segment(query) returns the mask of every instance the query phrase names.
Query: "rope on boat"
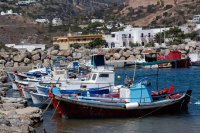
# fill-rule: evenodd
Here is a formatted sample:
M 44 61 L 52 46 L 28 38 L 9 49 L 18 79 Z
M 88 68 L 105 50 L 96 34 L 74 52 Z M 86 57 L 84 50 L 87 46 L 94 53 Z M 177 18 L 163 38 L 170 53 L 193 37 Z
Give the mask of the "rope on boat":
M 137 119 L 141 119 L 149 115 L 150 115 L 155 112 L 159 110 L 164 107 L 166 106 L 161 106 L 161 107 L 154 110 L 144 115 L 137 118 Z
M 199 99 L 187 94 L 184 95 L 186 95 L 193 99 L 197 101 L 197 104 L 199 102 L 200 104 L 200 99 Z
M 41 104 L 39 107 L 42 107 L 50 98 L 50 97 L 43 102 Z
M 52 98 L 50 102 L 43 112 L 43 114 L 47 111 L 51 104 L 53 99 Z
M 54 111 L 52 116 L 51 119 L 54 117 L 55 113 L 56 112 L 58 107 L 60 103 L 60 101 L 59 101 L 55 109 L 55 111 Z

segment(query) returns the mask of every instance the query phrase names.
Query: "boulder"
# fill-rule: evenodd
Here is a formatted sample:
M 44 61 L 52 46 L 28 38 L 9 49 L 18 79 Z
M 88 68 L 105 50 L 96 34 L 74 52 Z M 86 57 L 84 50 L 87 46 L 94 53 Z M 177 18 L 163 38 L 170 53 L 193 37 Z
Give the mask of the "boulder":
M 130 57 L 131 53 L 130 50 L 125 51 L 127 52 L 123 52 L 123 56 L 126 58 Z
M 41 60 L 43 60 L 47 58 L 47 52 L 45 51 L 46 52 L 41 52 L 40 56 L 41 54 Z
M 121 56 L 119 60 L 125 60 L 126 58 L 122 56 L 122 58 Z
M 2 52 L 1 54 L 0 52 L 0 56 L 4 58 L 5 60 L 10 57 L 8 53 L 6 52 Z
M 178 50 L 183 54 L 187 54 L 187 51 L 182 50 Z
M 83 56 L 82 55 L 81 53 L 76 53 L 76 52 L 72 54 L 73 58 L 75 59 L 79 59 Z
M 37 61 L 33 61 L 34 66 L 35 65 L 44 63 L 40 60 L 35 60 Z
M 7 62 L 5 65 L 5 67 L 13 67 L 14 65 L 14 63 L 12 62 Z
M 31 61 L 29 58 L 25 58 L 24 61 L 24 63 L 28 64 L 32 62 Z
M 140 55 L 136 55 L 136 59 L 141 59 L 142 56 Z
M 175 50 L 179 49 L 178 48 L 178 45 L 172 45 L 172 49 Z
M 178 45 L 178 47 L 179 50 L 184 50 L 185 49 L 185 45 L 187 44 L 182 44 Z
M 25 66 L 27 65 L 23 62 L 19 63 L 19 66 Z
M 32 57 L 34 55 L 39 53 L 37 52 L 39 51 L 35 50 L 31 52 Z
M 0 64 L 5 64 L 7 62 L 4 60 L 0 60 Z
M 123 54 L 124 50 L 122 49 L 118 52 L 121 56 Z
M 49 67 L 50 61 L 49 59 L 48 59 L 44 59 L 43 61 L 43 65 L 47 67 L 48 65 Z
M 51 55 L 57 55 L 59 52 L 59 50 L 53 50 L 52 52 L 51 50 Z
M 119 53 L 115 53 L 113 56 L 115 60 L 119 60 L 121 56 Z
M 189 51 L 189 46 L 187 45 L 185 45 L 184 49 L 185 51 Z
M 106 54 L 105 57 L 106 60 L 108 60 L 112 57 L 111 56 L 110 54 Z
M 132 61 L 136 60 L 135 59 L 135 56 L 134 55 L 130 55 L 129 59 L 128 57 L 127 60 Z
M 194 48 L 195 47 L 190 47 L 189 49 L 189 53 L 193 53 L 195 51 Z
M 13 61 L 18 62 L 22 62 L 27 55 L 28 54 L 21 52 L 23 53 L 18 54 L 13 57 Z
M 140 50 L 137 49 L 133 49 L 133 54 L 135 55 L 139 55 L 141 53 Z
M 22 98 L 18 98 L 6 97 L 1 97 L 2 102 L 5 103 L 16 103 L 25 104 L 28 102 Z
M 19 63 L 18 62 L 14 62 L 14 67 L 18 67 L 19 65 Z
M 20 109 L 16 109 L 16 113 L 19 115 L 25 116 L 24 115 L 29 118 L 34 122 L 32 123 L 37 123 L 43 120 L 42 114 L 42 110 L 36 107 L 25 107 L 27 108 Z
M 40 55 L 39 54 L 35 54 L 37 55 L 32 56 L 32 60 L 35 61 L 40 59 Z

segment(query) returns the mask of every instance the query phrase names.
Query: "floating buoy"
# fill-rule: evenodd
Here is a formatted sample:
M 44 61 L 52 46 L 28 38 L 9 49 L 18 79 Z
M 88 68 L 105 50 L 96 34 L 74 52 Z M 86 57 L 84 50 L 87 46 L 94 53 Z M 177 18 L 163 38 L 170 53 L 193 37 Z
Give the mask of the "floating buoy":
M 193 104 L 197 105 L 200 105 L 200 101 L 198 101 Z
M 121 76 L 119 75 L 118 74 L 117 79 L 121 79 Z

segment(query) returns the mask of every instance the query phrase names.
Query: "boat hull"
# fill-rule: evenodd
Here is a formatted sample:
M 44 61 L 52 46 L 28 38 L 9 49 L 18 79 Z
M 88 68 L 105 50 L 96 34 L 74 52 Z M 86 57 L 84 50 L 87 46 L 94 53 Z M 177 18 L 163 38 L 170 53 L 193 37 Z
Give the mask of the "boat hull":
M 191 64 L 191 63 L 189 58 L 185 59 L 177 60 L 175 62 L 171 62 L 172 68 L 186 68 L 192 65 Z
M 50 100 L 49 96 L 47 95 L 40 94 L 32 92 L 30 92 L 31 98 L 33 102 L 34 105 L 39 106 L 45 104 L 49 104 Z
M 188 90 L 185 96 L 175 102 L 165 105 L 159 106 L 155 106 L 143 108 L 139 108 L 131 109 L 129 110 L 124 107 L 119 107 L 121 106 L 115 107 L 117 106 L 109 107 L 105 105 L 101 105 L 95 106 L 91 104 L 84 104 L 80 102 L 77 100 L 64 99 L 61 97 L 53 95 L 49 95 L 52 99 L 52 103 L 54 107 L 58 112 L 60 114 L 67 117 L 68 118 L 111 118 L 130 117 L 140 117 L 144 116 L 148 114 L 154 114 L 171 113 L 175 113 L 188 110 L 188 104 L 190 100 L 190 96 L 192 92 L 191 90 Z

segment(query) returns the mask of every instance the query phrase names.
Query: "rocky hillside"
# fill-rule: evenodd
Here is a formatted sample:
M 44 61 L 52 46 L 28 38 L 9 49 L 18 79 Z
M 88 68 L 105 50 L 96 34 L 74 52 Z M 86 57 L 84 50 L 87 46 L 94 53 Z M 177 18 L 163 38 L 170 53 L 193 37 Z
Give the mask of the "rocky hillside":
M 127 6 L 120 11 L 119 16 L 124 16 L 121 18 L 125 21 L 137 26 L 152 26 L 165 25 L 169 26 L 174 25 L 180 25 L 186 23 L 187 20 L 192 18 L 193 14 L 198 14 L 200 11 L 200 0 L 141 0 L 128 0 L 127 2 Z
M 26 6 L 18 6 L 14 3 L 0 2 L 0 11 L 5 11 L 11 9 L 15 12 L 22 13 L 22 17 L 11 16 L 7 17 L 0 16 L 0 42 L 7 43 L 17 43 L 24 39 L 25 39 L 34 43 L 40 42 L 41 43 L 51 43 L 51 37 L 55 35 L 66 35 L 66 34 L 71 26 L 76 26 L 88 23 L 91 18 L 103 18 L 106 22 L 122 22 L 126 24 L 131 24 L 135 26 L 154 26 L 166 25 L 164 26 L 180 25 L 186 23 L 188 19 L 191 19 L 194 14 L 199 14 L 200 10 L 200 0 L 41 0 L 36 3 Z M 60 17 L 64 21 L 65 27 L 50 29 L 51 27 L 41 25 L 34 23 L 34 19 L 44 17 L 50 19 L 50 20 L 55 17 Z M 80 31 L 81 29 L 75 30 Z

